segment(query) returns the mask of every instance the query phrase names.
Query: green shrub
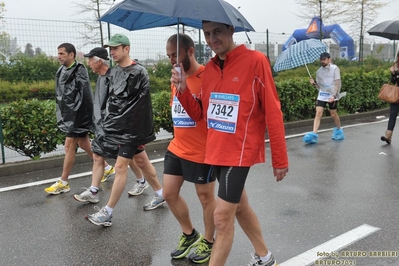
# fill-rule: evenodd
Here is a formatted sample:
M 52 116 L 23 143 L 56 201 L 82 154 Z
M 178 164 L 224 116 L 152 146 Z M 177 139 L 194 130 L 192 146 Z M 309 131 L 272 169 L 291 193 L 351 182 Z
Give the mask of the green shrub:
M 39 159 L 42 154 L 51 152 L 57 149 L 57 145 L 62 144 L 66 135 L 58 130 L 55 112 L 55 102 L 50 100 L 42 101 L 34 99 L 30 100 L 22 100 L 11 102 L 0 110 L 3 124 L 3 129 L 4 145 L 9 148 L 16 151 L 22 155 L 27 156 L 33 159 Z
M 154 67 L 156 68 L 152 69 L 148 69 L 148 71 L 150 79 L 151 92 L 153 93 L 157 93 L 163 91 L 169 91 L 170 89 L 170 84 L 171 70 L 172 66 L 169 62 L 161 61 Z
M 60 66 L 60 63 L 54 58 L 48 57 L 43 54 L 31 58 L 23 55 L 19 55 L 13 58 L 11 58 L 9 63 L 0 64 L 0 79 L 11 82 L 18 82 L 23 81 L 28 82 L 44 80 L 49 80 L 54 79 L 56 72 Z
M 170 99 L 171 95 L 170 89 L 169 91 L 162 91 L 158 93 L 154 94 L 152 94 L 152 101 L 154 125 L 155 132 L 158 133 L 160 130 L 162 128 L 168 132 L 173 134 L 173 123 L 171 115 Z
M 34 98 L 41 99 L 55 99 L 55 81 L 53 80 L 44 81 L 26 82 L 20 81 L 22 82 L 15 83 L 7 81 L 0 80 L 0 98 L 2 103 L 7 102 L 23 99 L 30 99 Z
M 377 98 L 381 85 L 389 81 L 389 70 L 379 70 L 366 73 L 361 69 L 357 69 L 359 71 L 346 74 L 341 72 L 342 85 L 341 92 L 347 92 L 347 96 L 343 97 L 339 102 L 338 110 L 342 112 L 347 113 L 363 112 L 382 108 L 388 105 Z M 276 83 L 277 90 L 280 98 L 285 121 L 288 122 L 309 119 L 314 117 L 315 111 L 315 103 L 318 92 L 309 82 L 309 77 L 303 77 L 299 78 L 284 79 Z

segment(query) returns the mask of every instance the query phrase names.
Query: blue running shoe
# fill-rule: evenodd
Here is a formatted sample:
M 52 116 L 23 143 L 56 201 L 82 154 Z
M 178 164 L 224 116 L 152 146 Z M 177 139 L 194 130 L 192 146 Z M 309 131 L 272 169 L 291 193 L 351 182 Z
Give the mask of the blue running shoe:
M 318 134 L 313 132 L 308 132 L 310 133 L 305 134 L 303 138 L 303 141 L 307 144 L 316 144 L 318 140 Z
M 343 128 L 337 129 L 335 126 L 333 129 L 332 139 L 335 140 L 344 140 L 345 138 L 344 133 L 342 129 Z

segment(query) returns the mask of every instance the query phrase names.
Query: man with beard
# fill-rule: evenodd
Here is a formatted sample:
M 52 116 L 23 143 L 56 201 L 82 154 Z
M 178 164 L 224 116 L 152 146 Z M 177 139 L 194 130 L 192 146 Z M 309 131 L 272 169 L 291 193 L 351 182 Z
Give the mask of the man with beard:
M 308 133 L 303 137 L 303 141 L 308 144 L 316 144 L 318 140 L 318 136 L 317 132 L 323 115 L 324 109 L 328 103 L 330 115 L 334 122 L 335 126 L 333 129 L 332 140 L 343 140 L 345 136 L 340 124 L 340 119 L 337 112 L 339 93 L 340 93 L 341 85 L 340 69 L 336 65 L 332 63 L 330 53 L 325 52 L 320 55 L 321 66 L 316 73 L 316 81 L 310 78 L 310 83 L 319 90 L 316 102 L 316 113 L 313 127 L 313 131 Z
M 176 87 L 171 83 L 171 108 L 174 127 L 174 138 L 170 143 L 165 155 L 164 166 L 164 197 L 170 209 L 179 223 L 183 233 L 180 237 L 179 245 L 171 254 L 172 258 L 177 259 L 183 258 L 189 253 L 192 248 L 197 246 L 196 250 L 188 257 L 193 263 L 204 263 L 209 260 L 212 247 L 215 228 L 213 220 L 213 214 L 216 204 L 214 193 L 215 178 L 210 175 L 210 166 L 204 163 L 207 128 L 205 120 L 197 121 L 193 121 L 184 110 L 176 96 Z M 204 67 L 196 61 L 194 43 L 188 35 L 184 34 L 179 34 L 179 51 L 177 51 L 177 35 L 175 34 L 168 39 L 166 46 L 167 55 L 172 65 L 181 63 L 187 76 L 187 83 L 194 98 L 200 93 L 202 77 Z M 205 231 L 204 237 L 194 228 L 189 215 L 189 208 L 185 200 L 180 196 L 180 191 L 184 181 L 194 183 L 198 197 L 201 203 L 203 210 L 203 216 Z

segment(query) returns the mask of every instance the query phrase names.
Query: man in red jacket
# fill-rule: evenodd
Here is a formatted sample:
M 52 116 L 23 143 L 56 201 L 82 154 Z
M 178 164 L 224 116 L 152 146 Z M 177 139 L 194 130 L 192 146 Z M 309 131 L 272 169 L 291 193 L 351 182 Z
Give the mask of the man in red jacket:
M 268 250 L 265 243 L 258 218 L 249 204 L 247 194 L 244 188 L 246 179 L 251 166 L 265 161 L 265 151 L 264 142 L 265 132 L 267 126 L 270 143 L 273 171 L 276 181 L 281 181 L 288 172 L 288 161 L 283 120 L 280 103 L 271 72 L 270 64 L 267 59 L 262 53 L 247 49 L 244 45 L 236 46 L 233 39 L 234 27 L 229 25 L 203 21 L 203 30 L 207 44 L 217 54 L 206 66 L 204 70 L 201 95 L 197 100 L 193 98 L 190 89 L 187 85 L 185 72 L 181 64 L 181 74 L 173 70 L 171 80 L 175 87 L 179 89 L 178 99 L 192 119 L 198 121 L 205 119 L 208 127 L 205 157 L 205 163 L 213 166 L 213 173 L 219 181 L 217 205 L 214 214 L 214 219 L 216 230 L 216 238 L 212 251 L 209 266 L 224 266 L 232 246 L 234 233 L 234 223 L 235 217 L 256 250 L 250 265 L 277 265 L 273 255 Z

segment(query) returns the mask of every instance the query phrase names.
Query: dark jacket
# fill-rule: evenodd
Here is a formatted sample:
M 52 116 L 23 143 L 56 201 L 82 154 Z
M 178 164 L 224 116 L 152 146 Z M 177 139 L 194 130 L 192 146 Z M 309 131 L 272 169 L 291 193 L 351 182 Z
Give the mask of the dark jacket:
M 67 69 L 63 65 L 58 69 L 55 80 L 56 84 L 56 108 L 57 124 L 60 130 L 66 133 L 83 133 L 93 131 L 93 122 L 92 118 L 93 114 L 93 95 L 89 79 L 87 70 L 84 65 L 76 61 L 73 66 Z
M 118 153 L 118 146 L 114 144 L 115 145 L 107 145 L 104 140 L 103 120 L 105 115 L 106 104 L 108 97 L 108 92 L 110 80 L 110 75 L 111 69 L 109 68 L 105 75 L 99 75 L 97 80 L 96 87 L 93 104 L 93 120 L 95 131 L 95 136 L 91 143 L 91 148 L 94 153 L 103 157 L 110 158 L 116 158 Z
M 117 66 L 111 70 L 109 92 L 103 122 L 103 127 L 105 134 L 104 139 L 106 143 L 128 146 L 134 146 L 143 145 L 155 140 L 155 136 L 153 124 L 153 117 L 150 90 L 150 85 L 148 73 L 144 68 L 136 63 L 124 68 Z

